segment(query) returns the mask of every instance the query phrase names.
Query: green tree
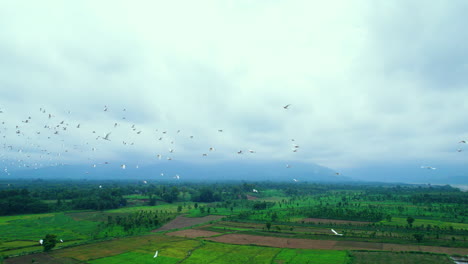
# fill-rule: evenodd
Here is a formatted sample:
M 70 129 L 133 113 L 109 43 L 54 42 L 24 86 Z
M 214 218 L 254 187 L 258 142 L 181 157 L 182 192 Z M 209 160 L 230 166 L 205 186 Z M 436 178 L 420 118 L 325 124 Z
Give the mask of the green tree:
M 45 252 L 49 251 L 56 246 L 57 240 L 57 236 L 52 234 L 47 234 L 45 238 L 44 237 L 43 242 L 44 252 Z
M 278 218 L 278 216 L 276 212 L 274 212 L 271 217 L 271 219 L 274 223 Z
M 267 222 L 266 225 L 266 226 L 268 230 L 269 231 L 271 227 L 271 222 Z
M 412 217 L 408 217 L 407 220 L 408 225 L 411 227 L 412 227 L 413 222 L 414 224 L 415 219 Z
M 387 222 L 391 222 L 392 220 L 392 216 L 389 214 L 386 215 L 386 220 Z
M 414 238 L 416 239 L 418 243 L 422 241 L 424 236 L 424 234 L 413 234 Z

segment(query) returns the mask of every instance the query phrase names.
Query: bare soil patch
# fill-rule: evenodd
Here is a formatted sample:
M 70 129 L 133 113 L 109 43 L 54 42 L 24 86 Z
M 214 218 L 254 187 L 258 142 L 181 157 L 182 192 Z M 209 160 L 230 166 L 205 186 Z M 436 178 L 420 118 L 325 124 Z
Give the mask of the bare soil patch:
M 192 226 L 205 223 L 211 221 L 218 220 L 224 217 L 225 216 L 215 215 L 209 215 L 204 217 L 192 218 L 181 216 L 176 217 L 176 218 L 165 225 L 159 228 L 152 231 L 153 232 L 166 231 L 174 229 L 183 228 Z
M 369 224 L 373 222 L 356 221 L 344 220 L 330 219 L 312 218 L 306 218 L 302 220 L 301 221 L 307 222 L 324 223 L 328 223 L 345 224 Z
M 171 236 L 186 237 L 190 238 L 205 237 L 209 237 L 221 234 L 221 233 L 211 231 L 195 229 L 186 229 L 188 230 L 183 230 L 167 233 L 166 234 L 166 235 Z
M 370 242 L 348 241 L 320 240 L 288 238 L 273 237 L 238 234 L 228 234 L 217 237 L 205 238 L 205 239 L 223 243 L 238 244 L 250 244 L 286 248 L 317 249 L 344 250 L 373 250 L 396 251 L 417 251 L 439 253 L 451 254 L 468 255 L 468 249 L 430 246 L 407 245 L 384 243 L 374 243 Z

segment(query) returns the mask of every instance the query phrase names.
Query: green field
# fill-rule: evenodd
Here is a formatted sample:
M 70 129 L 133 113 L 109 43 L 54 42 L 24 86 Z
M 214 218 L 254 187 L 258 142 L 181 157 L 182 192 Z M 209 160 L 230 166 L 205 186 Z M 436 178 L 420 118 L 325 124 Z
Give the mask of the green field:
M 449 188 L 384 187 L 305 184 L 297 185 L 265 183 L 245 184 L 214 184 L 212 194 L 203 200 L 201 193 L 208 194 L 211 190 L 204 185 L 170 186 L 117 184 L 105 193 L 92 189 L 90 194 L 101 195 L 88 200 L 80 196 L 76 199 L 62 199 L 60 207 L 53 197 L 58 192 L 66 190 L 63 186 L 57 189 L 42 187 L 36 195 L 49 204 L 49 213 L 0 216 L 0 258 L 9 257 L 6 263 L 31 263 L 26 256 L 15 258 L 15 256 L 41 252 L 43 248 L 37 242 L 48 234 L 53 234 L 65 242 L 57 244 L 52 252 L 33 255 L 44 263 L 55 259 L 61 263 L 271 263 L 279 264 L 296 263 L 447 263 L 447 255 L 416 253 L 422 251 L 468 255 L 468 210 L 465 205 L 468 200 L 468 194 Z M 154 231 L 180 214 L 186 216 L 178 218 L 170 228 L 182 230 L 192 227 L 196 230 L 180 234 L 185 237 L 170 237 L 162 234 L 171 231 Z M 244 239 L 250 235 L 268 237 L 268 243 L 246 242 L 242 240 L 218 239 L 224 234 Z M 304 242 L 307 246 L 292 244 L 305 249 L 275 248 L 284 245 L 284 239 L 311 240 Z M 102 197 L 115 198 L 121 193 L 126 200 L 108 208 L 109 203 L 98 203 Z M 200 224 L 199 219 L 192 218 L 223 214 L 223 219 Z M 73 207 L 78 203 L 98 205 L 100 209 L 82 210 Z M 390 252 L 364 252 L 359 250 L 380 250 L 384 249 Z M 398 253 L 410 247 L 415 253 Z M 220 241 L 231 241 L 236 244 L 213 242 L 211 238 Z M 330 229 L 338 231 L 344 236 L 336 236 Z M 415 219 L 411 226 L 407 221 L 408 217 Z M 84 192 L 89 186 L 78 184 Z M 157 249 L 159 253 L 157 259 L 152 258 Z M 167 195 L 174 190 L 178 190 L 172 197 Z M 322 246 L 334 242 L 338 246 Z M 148 205 L 150 194 L 152 201 L 153 206 Z M 258 189 L 260 193 L 253 193 L 252 188 Z
M 282 264 L 291 263 L 309 263 L 318 264 L 341 263 L 346 263 L 350 260 L 346 251 L 326 250 L 314 250 L 292 249 L 282 249 L 280 253 L 274 258 L 274 263 Z
M 401 252 L 403 253 L 383 252 L 352 252 L 353 260 L 352 264 L 366 264 L 370 263 L 389 264 L 451 264 L 455 263 L 447 256 L 445 255 L 429 254 L 413 253 L 409 253 Z

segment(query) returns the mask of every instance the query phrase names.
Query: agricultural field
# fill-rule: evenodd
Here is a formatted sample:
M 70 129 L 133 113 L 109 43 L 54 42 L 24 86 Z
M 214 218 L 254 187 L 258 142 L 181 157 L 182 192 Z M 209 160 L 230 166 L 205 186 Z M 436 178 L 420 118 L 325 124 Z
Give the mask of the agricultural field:
M 422 263 L 427 264 L 453 264 L 454 262 L 446 255 L 416 253 L 398 252 L 400 253 L 386 252 L 368 252 L 356 251 L 351 253 L 352 259 L 354 264 L 376 263 L 385 264 L 418 264 Z
M 31 192 L 34 197 L 43 197 L 51 210 L 44 213 L 0 216 L 0 259 L 5 258 L 4 263 L 29 263 L 33 260 L 48 263 L 154 263 L 153 254 L 158 250 L 158 263 L 313 263 L 367 263 L 382 263 L 375 260 L 384 259 L 389 263 L 445 263 L 451 255 L 458 256 L 468 255 L 468 235 L 467 210 L 464 203 L 468 201 L 468 194 L 446 186 L 426 188 L 407 186 L 357 186 L 306 184 L 300 185 L 263 183 L 214 185 L 212 189 L 202 185 L 173 186 L 135 185 L 119 183 L 102 194 L 95 190 L 91 190 L 100 200 L 79 198 L 53 199 L 43 190 L 38 194 Z M 53 234 L 64 242 L 57 242 L 52 251 L 41 253 L 44 249 L 38 242 L 47 234 Z M 73 208 L 95 206 L 102 209 L 77 210 Z M 87 192 L 87 186 L 73 187 Z M 111 200 L 107 202 L 100 201 L 106 197 Z M 331 229 L 340 234 L 336 236 Z M 251 192 L 254 187 L 258 192 Z

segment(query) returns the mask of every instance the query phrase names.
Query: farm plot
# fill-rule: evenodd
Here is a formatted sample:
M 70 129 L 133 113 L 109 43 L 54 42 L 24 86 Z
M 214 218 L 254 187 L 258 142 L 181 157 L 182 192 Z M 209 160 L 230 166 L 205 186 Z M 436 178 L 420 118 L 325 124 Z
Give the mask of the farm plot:
M 228 234 L 220 236 L 207 238 L 204 239 L 223 243 L 236 244 L 250 244 L 286 248 L 309 249 L 347 250 L 374 250 L 397 251 L 415 251 L 439 253 L 466 255 L 468 254 L 468 249 L 464 248 L 454 248 L 430 246 L 408 245 L 385 243 L 374 243 L 370 242 L 348 241 L 319 240 L 288 238 L 259 236 L 240 234 Z
M 37 241 L 49 233 L 58 235 L 65 240 L 71 240 L 86 239 L 95 229 L 98 223 L 87 221 L 75 221 L 70 217 L 61 213 L 54 214 L 48 214 L 41 217 L 33 218 L 35 217 L 29 217 L 21 218 L 5 222 L 2 225 L 2 239 L 7 240 L 26 240 Z
M 365 264 L 369 263 L 392 264 L 417 264 L 421 263 L 428 264 L 450 264 L 455 262 L 450 260 L 448 256 L 444 255 L 426 254 L 411 253 L 399 252 L 352 252 L 351 254 L 353 257 L 353 264 Z
M 35 263 L 60 264 L 77 264 L 82 262 L 80 261 L 69 258 L 60 258 L 58 259 L 47 253 L 37 253 L 39 254 L 34 254 L 11 258 L 4 260 L 4 264 L 14 264 Z
M 180 259 L 160 255 L 155 260 L 151 254 L 140 253 L 136 252 L 129 252 L 109 257 L 102 258 L 90 261 L 87 263 L 94 264 L 123 264 L 134 263 L 145 264 L 149 263 L 154 264 L 152 263 L 174 264 L 180 261 Z
M 166 252 L 163 255 L 180 259 L 185 257 L 187 251 L 199 245 L 199 241 L 185 239 L 176 237 L 171 237 L 160 235 L 147 235 L 145 236 L 131 237 L 102 242 L 54 251 L 50 254 L 58 258 L 71 258 L 83 261 L 88 261 L 98 259 L 105 257 L 109 257 L 133 251 L 150 255 L 154 254 L 155 250 L 160 250 L 160 253 Z
M 166 234 L 166 235 L 171 236 L 186 237 L 190 238 L 205 237 L 209 237 L 221 234 L 221 233 L 210 231 L 195 229 L 186 229 L 188 230 L 183 230 L 167 233 Z
M 347 255 L 346 251 L 326 250 L 313 250 L 291 249 L 282 249 L 280 253 L 274 258 L 273 263 L 283 264 L 296 263 L 303 263 L 305 264 L 310 263 L 317 264 L 342 263 L 346 263 L 349 258 Z
M 207 242 L 204 246 L 196 250 L 182 263 L 187 264 L 201 264 L 205 263 L 216 264 L 228 263 L 232 264 L 239 263 L 254 263 L 263 264 L 261 263 L 269 264 L 276 254 L 281 251 L 281 249 L 275 248 L 252 246 L 234 245 Z
M 356 225 L 369 224 L 373 222 L 358 221 L 340 220 L 334 219 L 330 219 L 312 218 L 305 218 L 300 221 L 300 222 L 311 223 L 309 222 L 318 223 L 324 223 L 343 224 L 347 224 Z
M 218 220 L 224 217 L 225 216 L 215 215 L 211 215 L 203 217 L 193 218 L 192 218 L 181 216 L 176 217 L 175 219 L 160 228 L 153 230 L 153 232 L 166 231 L 174 229 L 184 228 L 213 221 Z

